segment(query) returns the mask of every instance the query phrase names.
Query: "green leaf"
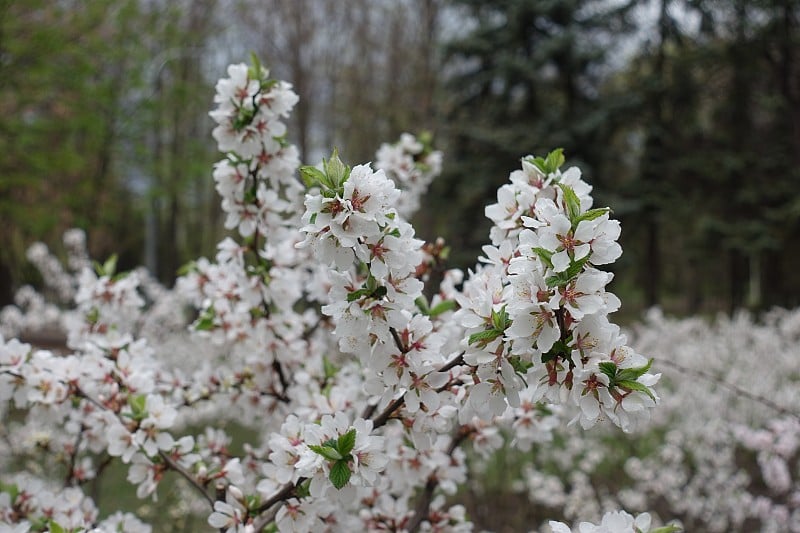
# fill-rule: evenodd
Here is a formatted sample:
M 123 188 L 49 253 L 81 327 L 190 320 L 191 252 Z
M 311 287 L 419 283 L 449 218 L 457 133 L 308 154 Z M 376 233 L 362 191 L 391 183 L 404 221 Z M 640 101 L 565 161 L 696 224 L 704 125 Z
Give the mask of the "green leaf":
M 60 525 L 56 522 L 52 520 L 50 520 L 48 525 L 50 533 L 66 533 L 67 530 L 65 529 Z
M 415 304 L 420 311 L 422 313 L 426 315 L 430 315 L 430 309 L 427 300 L 424 296 L 420 296 L 415 300 Z
M 655 401 L 655 397 L 651 390 L 646 386 L 638 381 L 628 380 L 616 380 L 615 385 L 620 388 L 630 391 L 634 391 L 641 392 L 648 395 L 652 399 Z
M 474 333 L 469 337 L 468 342 L 470 345 L 474 344 L 478 344 L 484 346 L 495 339 L 503 333 L 503 331 L 494 329 L 486 330 Z
M 506 311 L 506 307 L 505 305 L 498 311 L 492 310 L 491 318 L 493 326 L 496 330 L 503 331 L 507 328 L 510 324 L 509 316 Z
M 337 461 L 342 459 L 343 457 L 336 448 L 326 445 L 309 445 L 309 449 L 320 455 L 324 458 L 331 461 Z
M 576 227 L 580 222 L 588 220 L 589 221 L 597 219 L 605 214 L 610 212 L 610 208 L 597 208 L 595 209 L 591 209 L 586 212 L 582 214 L 577 218 L 573 224 L 573 227 Z
M 609 361 L 599 363 L 599 367 L 602 373 L 608 376 L 609 380 L 613 382 L 616 376 L 617 368 L 616 363 Z
M 328 380 L 332 378 L 337 374 L 339 369 L 329 360 L 327 356 L 323 356 L 323 367 L 325 379 Z
M 97 262 L 93 262 L 94 269 L 97 275 L 101 277 L 104 276 L 113 276 L 115 272 L 118 258 L 116 254 L 111 255 L 102 266 Z
M 672 524 L 651 530 L 649 533 L 675 533 L 683 531 L 683 528 L 677 525 Z
M 557 148 L 549 153 L 546 158 L 544 164 L 548 171 L 548 174 L 556 172 L 564 163 L 565 159 L 562 148 Z
M 19 492 L 17 485 L 13 484 L 7 484 L 0 482 L 0 493 L 5 493 L 9 494 L 10 498 L 10 502 L 13 504 L 18 496 Z
M 177 271 L 177 276 L 185 276 L 193 272 L 197 272 L 198 270 L 196 261 L 193 260 L 186 263 L 180 267 Z
M 553 252 L 541 247 L 535 247 L 531 249 L 545 264 L 548 268 L 553 268 L 552 262 L 552 258 Z
M 436 305 L 430 310 L 429 315 L 433 318 L 439 315 L 449 311 L 457 309 L 458 305 L 456 301 L 452 300 L 444 300 Z
M 303 181 L 307 188 L 324 185 L 331 189 L 331 186 L 325 174 L 314 166 L 302 166 L 300 169 L 300 174 Z
M 559 183 L 558 185 L 561 189 L 563 193 L 569 219 L 572 224 L 575 225 L 577 220 L 580 215 L 580 200 L 572 188 L 566 185 Z
M 93 325 L 97 324 L 100 315 L 99 311 L 97 307 L 92 307 L 90 311 L 86 315 L 86 319 L 87 323 Z
M 146 395 L 141 394 L 128 397 L 128 404 L 130 405 L 134 419 L 139 420 L 143 419 L 147 416 L 146 407 Z
M 335 147 L 328 162 L 323 159 L 323 167 L 329 181 L 332 185 L 332 187 L 337 189 L 349 178 L 350 170 L 340 159 L 338 155 L 338 151 Z
M 343 456 L 347 456 L 351 452 L 354 447 L 356 440 L 356 432 L 355 427 L 345 434 L 340 436 L 338 440 L 338 449 L 339 453 Z
M 636 380 L 647 372 L 648 372 L 652 365 L 653 359 L 651 358 L 646 365 L 636 368 L 628 368 L 620 369 L 616 377 L 620 381 L 634 381 Z
M 339 490 L 347 484 L 351 476 L 351 472 L 347 462 L 343 460 L 338 460 L 331 468 L 329 478 L 333 485 Z
M 216 314 L 212 305 L 202 312 L 196 321 L 193 328 L 197 331 L 211 331 L 214 327 L 214 321 Z

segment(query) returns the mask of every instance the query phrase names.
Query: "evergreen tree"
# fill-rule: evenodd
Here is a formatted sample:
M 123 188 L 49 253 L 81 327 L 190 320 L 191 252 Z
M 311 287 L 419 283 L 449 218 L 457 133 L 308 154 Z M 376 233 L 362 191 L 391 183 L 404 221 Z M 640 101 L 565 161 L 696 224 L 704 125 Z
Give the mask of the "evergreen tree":
M 446 235 L 465 255 L 454 258 L 457 263 L 473 257 L 479 245 L 485 241 L 488 224 L 483 221 L 482 209 L 498 186 L 507 180 L 508 172 L 519 165 L 519 156 L 526 154 L 544 154 L 556 146 L 564 148 L 569 160 L 592 172 L 601 159 L 605 139 L 618 121 L 621 101 L 600 99 L 599 90 L 604 76 L 609 70 L 609 55 L 614 52 L 613 44 L 632 28 L 629 18 L 632 3 L 612 6 L 602 0 L 567 0 L 558 2 L 535 0 L 505 0 L 494 2 L 474 0 L 452 0 L 451 5 L 470 32 L 446 44 L 447 71 L 451 98 L 445 104 L 449 127 L 446 132 L 448 161 L 446 175 L 434 185 L 433 193 L 455 209 L 437 209 L 436 230 Z M 466 228 L 459 220 L 467 212 L 477 220 Z M 447 227 L 456 228 L 461 234 L 454 235 Z

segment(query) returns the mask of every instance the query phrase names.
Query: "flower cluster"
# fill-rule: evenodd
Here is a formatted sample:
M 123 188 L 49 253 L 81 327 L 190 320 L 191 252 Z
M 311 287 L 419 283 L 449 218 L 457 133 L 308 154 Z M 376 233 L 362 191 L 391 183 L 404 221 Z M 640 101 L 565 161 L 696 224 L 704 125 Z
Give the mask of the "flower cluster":
M 620 232 L 619 223 L 610 219 L 608 208 L 592 208 L 591 187 L 581 180 L 580 171 L 573 167 L 562 173 L 563 156 L 557 150 L 544 158 L 524 157 L 521 170 L 512 172 L 509 183 L 498 190 L 498 203 L 486 207 L 486 215 L 495 223 L 491 230 L 493 245 L 484 247 L 484 265 L 479 267 L 465 284 L 456 318 L 468 331 L 465 361 L 476 366 L 481 385 L 472 388 L 470 405 L 481 418 L 502 414 L 506 405 L 519 406 L 519 392 L 527 386 L 536 388 L 533 398 L 579 406 L 576 418 L 587 429 L 604 416 L 627 431 L 648 417 L 648 410 L 659 401 L 653 388 L 660 376 L 648 373 L 650 362 L 626 345 L 626 338 L 606 316 L 620 307 L 618 298 L 604 289 L 613 276 L 596 268 L 615 261 L 622 252 L 616 240 Z
M 225 226 L 239 234 L 221 241 L 214 261 L 202 258 L 188 265 L 172 292 L 159 286 L 143 272 L 118 273 L 115 258 L 93 266 L 77 251 L 69 273 L 52 262 L 46 250 L 34 249 L 33 258 L 66 288 L 57 294 L 73 299 L 74 308 L 57 313 L 67 339 L 62 354 L 0 339 L 0 413 L 13 406 L 20 414 L 4 431 L 10 448 L 0 453 L 0 464 L 8 466 L 22 454 L 44 454 L 47 469 L 65 469 L 63 487 L 53 488 L 53 498 L 72 503 L 58 510 L 28 506 L 29 482 L 20 477 L 0 488 L 0 519 L 24 531 L 105 528 L 148 529 L 124 514 L 101 520 L 86 489 L 111 460 L 127 465 L 127 478 L 140 498 L 157 498 L 159 485 L 173 473 L 196 496 L 207 525 L 230 532 L 379 530 L 414 531 L 470 531 L 465 508 L 447 501 L 468 478 L 467 444 L 480 457 L 487 457 L 507 443 L 523 451 L 550 444 L 555 430 L 572 414 L 586 428 L 605 416 L 628 431 L 657 403 L 649 361 L 628 347 L 624 336 L 606 317 L 620 302 L 604 289 L 612 275 L 597 269 L 619 257 L 619 226 L 605 209 L 592 209 L 589 187 L 574 168 L 561 174 L 562 155 L 526 159 L 486 212 L 495 223 L 484 257 L 468 278 L 458 269 L 430 276 L 447 254 L 444 242 L 423 243 L 405 217 L 415 209 L 420 194 L 441 168 L 441 156 L 425 137 L 402 136 L 399 144 L 380 148 L 377 170 L 369 165 L 346 166 L 335 153 L 318 167 L 298 167 L 297 149 L 286 141 L 284 122 L 297 99 L 287 83 L 273 80 L 256 60 L 252 66 L 232 65 L 217 87 L 214 136 L 226 158 L 215 165 L 213 176 L 227 216 Z M 254 439 L 232 453 L 231 438 L 217 426 L 230 421 L 251 428 Z M 628 514 L 603 519 L 609 531 Z M 67 245 L 77 250 L 85 243 L 74 234 Z M 26 323 L 20 310 L 15 324 Z
M 375 167 L 384 171 L 402 192 L 395 206 L 399 214 L 408 218 L 420 208 L 420 198 L 424 195 L 432 181 L 441 173 L 443 156 L 441 152 L 432 148 L 432 137 L 428 134 L 423 134 L 418 138 L 408 133 L 403 133 L 396 144 L 383 143 L 376 153 Z

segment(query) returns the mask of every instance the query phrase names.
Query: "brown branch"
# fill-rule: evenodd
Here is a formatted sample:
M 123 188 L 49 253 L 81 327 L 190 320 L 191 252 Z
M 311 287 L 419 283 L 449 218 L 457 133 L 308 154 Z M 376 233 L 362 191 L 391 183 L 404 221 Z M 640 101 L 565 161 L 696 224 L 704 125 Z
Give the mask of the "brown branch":
M 186 480 L 201 493 L 208 502 L 213 512 L 215 501 L 193 475 L 187 471 L 180 465 L 176 462 L 166 453 L 162 450 L 159 450 L 159 454 L 169 468 L 173 470 Z

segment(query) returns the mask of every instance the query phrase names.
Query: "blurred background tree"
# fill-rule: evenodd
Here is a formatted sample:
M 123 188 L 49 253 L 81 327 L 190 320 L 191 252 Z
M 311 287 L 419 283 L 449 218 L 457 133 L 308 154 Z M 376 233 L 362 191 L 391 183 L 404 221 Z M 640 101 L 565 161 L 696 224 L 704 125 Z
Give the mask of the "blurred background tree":
M 453 245 L 455 266 L 470 267 L 487 237 L 483 209 L 523 155 L 564 147 L 570 164 L 579 164 L 602 204 L 612 206 L 623 223 L 624 255 L 617 268 L 616 287 L 632 317 L 651 304 L 679 313 L 800 305 L 800 121 L 800 6 L 793 0 L 355 0 L 117 0 L 80 1 L 0 0 L 0 301 L 7 304 L 16 286 L 35 280 L 24 258 L 25 247 L 37 239 L 54 245 L 67 227 L 86 228 L 95 258 L 120 253 L 123 268 L 144 264 L 170 284 L 180 263 L 210 253 L 222 232 L 210 168 L 216 158 L 207 116 L 214 84 L 226 65 L 256 52 L 276 75 L 292 82 L 301 97 L 289 133 L 308 163 L 316 162 L 335 145 L 350 163 L 371 160 L 381 141 L 391 141 L 404 131 L 432 130 L 446 153 L 446 173 L 431 189 L 416 220 L 423 238 L 444 234 Z

